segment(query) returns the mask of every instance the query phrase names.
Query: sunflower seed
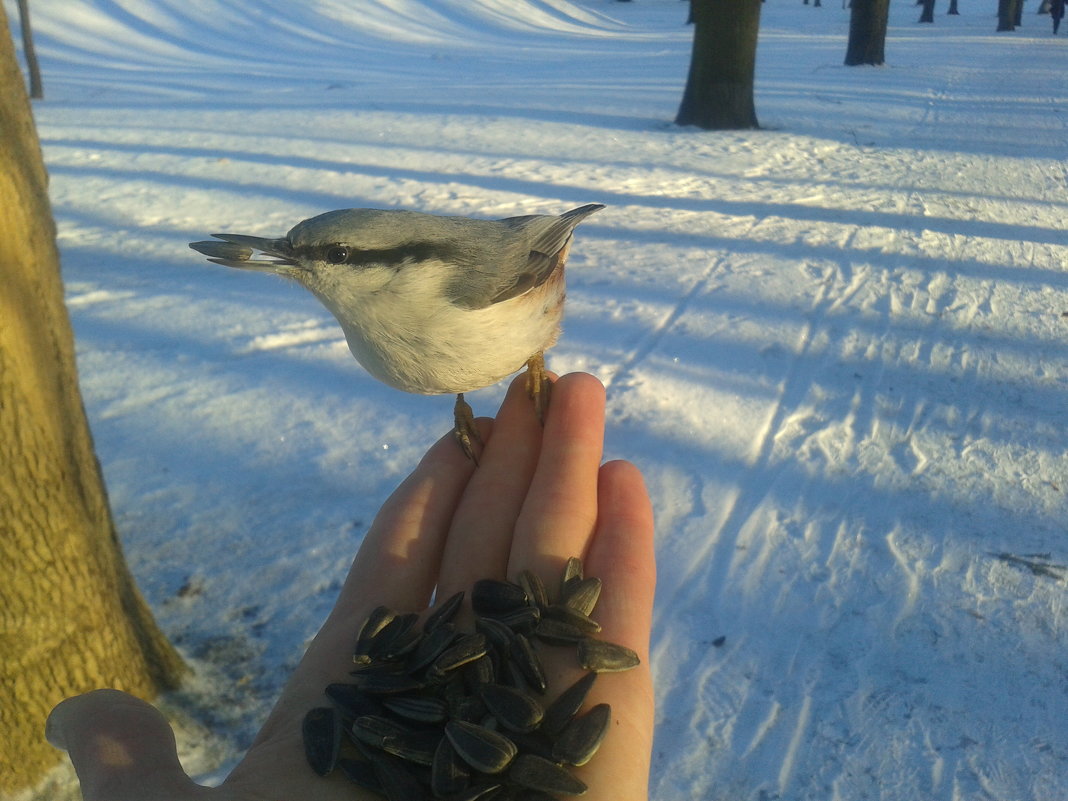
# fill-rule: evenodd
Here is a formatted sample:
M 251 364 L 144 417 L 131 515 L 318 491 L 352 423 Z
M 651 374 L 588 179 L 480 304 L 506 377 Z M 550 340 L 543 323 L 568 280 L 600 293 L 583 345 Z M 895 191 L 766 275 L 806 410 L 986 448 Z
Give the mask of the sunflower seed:
M 354 682 L 359 689 L 370 695 L 384 695 L 405 693 L 423 688 L 423 683 L 412 677 L 400 674 L 359 673 L 354 675 Z
M 465 765 L 456 753 L 448 738 L 444 736 L 439 743 L 435 752 L 431 768 L 431 787 L 435 796 L 440 797 L 460 792 L 466 788 L 470 774 Z
M 545 616 L 565 622 L 587 633 L 596 633 L 601 631 L 601 625 L 585 614 L 569 606 L 562 604 L 549 606 L 545 611 Z
M 489 711 L 493 714 L 503 727 L 514 732 L 530 732 L 541 722 L 544 712 L 541 703 L 531 695 L 515 688 L 501 685 L 487 684 L 481 688 L 480 695 Z
M 488 652 L 482 656 L 462 667 L 462 675 L 465 683 L 465 687 L 471 694 L 476 693 L 482 685 L 494 683 L 496 673 L 490 653 Z
M 451 596 L 440 604 L 427 618 L 423 625 L 423 632 L 430 635 L 440 624 L 451 622 L 461 606 L 465 593 L 461 591 Z
M 371 644 L 380 631 L 394 619 L 397 613 L 385 606 L 377 606 L 370 614 L 358 632 L 354 653 L 354 662 L 371 662 L 368 651 Z
M 443 622 L 434 627 L 430 633 L 424 635 L 409 657 L 406 669 L 409 673 L 415 673 L 427 667 L 457 639 L 457 632 L 455 626 L 448 622 Z
M 515 666 L 533 689 L 539 693 L 545 693 L 547 686 L 547 680 L 541 661 L 529 639 L 521 634 L 517 634 L 510 650 L 510 663 Z
M 445 719 L 447 712 L 447 705 L 444 700 L 433 697 L 410 696 L 384 697 L 382 704 L 393 713 L 411 721 L 431 723 L 439 722 Z
M 515 742 L 520 753 L 532 753 L 552 761 L 552 742 L 539 728 L 529 733 L 510 732 L 507 736 Z
M 351 728 L 352 735 L 358 741 L 377 748 L 381 748 L 383 740 L 387 737 L 395 737 L 411 732 L 410 728 L 385 717 L 368 715 L 356 719 Z
M 415 628 L 419 615 L 412 613 L 396 615 L 373 639 L 365 653 L 373 658 L 393 659 L 410 651 L 418 643 L 418 633 Z
M 593 757 L 607 733 L 611 723 L 611 707 L 603 703 L 595 706 L 588 712 L 572 720 L 560 734 L 553 746 L 553 760 L 576 766 L 584 765 Z
M 436 749 L 443 738 L 440 731 L 427 730 L 407 732 L 402 734 L 384 736 L 381 746 L 382 750 L 416 764 L 428 766 L 432 765 Z
M 434 661 L 428 669 L 428 675 L 432 678 L 441 678 L 448 672 L 456 669 L 483 656 L 486 652 L 486 644 L 485 637 L 481 634 L 476 633 L 462 636 L 452 645 L 443 651 Z
M 565 621 L 549 618 L 544 618 L 538 622 L 534 629 L 534 635 L 541 641 L 551 645 L 575 645 L 587 637 L 587 633 Z
M 560 598 L 565 598 L 568 594 L 570 588 L 583 579 L 583 566 L 581 560 L 577 557 L 570 557 L 566 562 L 561 581 L 560 594 Z
M 484 635 L 489 643 L 498 648 L 506 650 L 510 647 L 515 634 L 503 623 L 499 620 L 489 617 L 480 616 L 476 618 L 475 625 L 476 630 Z
M 577 651 L 580 664 L 585 669 L 600 672 L 616 672 L 628 670 L 640 664 L 640 659 L 632 649 L 613 643 L 591 639 L 586 639 L 579 643 Z
M 337 766 L 348 779 L 359 786 L 377 793 L 383 793 L 382 787 L 372 764 L 366 760 L 343 757 L 338 760 Z
M 552 603 L 538 574 L 524 570 L 514 582 L 488 580 L 477 582 L 470 594 L 477 632 L 461 635 L 452 621 L 466 597 L 460 592 L 441 601 L 420 627 L 417 614 L 399 614 L 383 606 L 372 610 L 357 634 L 351 683 L 330 684 L 325 690 L 335 707 L 313 710 L 306 716 L 304 736 L 307 759 L 317 771 L 340 770 L 354 782 L 386 796 L 391 801 L 468 801 L 558 801 L 557 796 L 584 792 L 584 785 L 559 762 L 580 765 L 592 758 L 611 724 L 611 710 L 602 704 L 578 716 L 598 671 L 624 670 L 638 663 L 636 653 L 621 646 L 589 639 L 600 627 L 590 616 L 600 595 L 600 580 L 584 577 L 581 561 L 571 558 L 565 568 L 556 602 Z M 572 647 L 589 672 L 567 689 L 546 709 L 535 693 L 546 693 L 546 675 L 532 637 L 540 642 Z M 339 757 L 346 747 L 360 751 L 364 760 Z
M 377 754 L 373 761 L 374 770 L 388 801 L 423 801 L 427 798 L 420 782 L 410 771 L 404 762 L 386 754 Z
M 565 768 L 550 761 L 532 754 L 523 754 L 517 758 L 508 773 L 508 778 L 520 786 L 542 791 L 549 794 L 582 795 L 587 791 L 587 786 Z
M 320 776 L 327 776 L 335 767 L 339 756 L 341 740 L 341 718 L 333 707 L 318 707 L 308 711 L 303 719 L 302 732 L 306 758 L 313 770 Z
M 514 632 L 531 632 L 541 617 L 541 610 L 537 607 L 526 605 L 507 611 L 489 612 L 485 614 L 497 620 Z
M 502 784 L 485 784 L 472 787 L 455 794 L 442 799 L 442 801 L 490 801 L 498 796 L 503 788 Z M 512 796 L 508 796 L 509 800 L 512 801 Z
M 588 693 L 597 678 L 597 672 L 589 672 L 573 684 L 558 697 L 546 710 L 542 720 L 540 730 L 550 737 L 554 737 L 560 733 L 574 717 L 583 704 Z
M 540 577 L 536 574 L 529 570 L 522 570 L 518 576 L 518 583 L 526 593 L 531 603 L 539 607 L 544 607 L 548 605 L 548 599 L 545 586 Z
M 523 606 L 529 603 L 529 597 L 522 587 L 511 582 L 488 579 L 476 581 L 473 586 L 471 596 L 472 607 L 477 614 L 507 612 Z
M 587 616 L 591 615 L 599 599 L 602 587 L 601 579 L 594 577 L 587 577 L 579 579 L 571 585 L 561 599 L 561 603 Z
M 365 715 L 377 715 L 382 713 L 382 706 L 379 700 L 362 691 L 355 684 L 337 683 L 326 686 L 325 692 L 326 696 L 331 699 L 343 717 L 351 719 Z
M 517 748 L 510 739 L 485 727 L 462 721 L 452 720 L 445 725 L 445 733 L 460 758 L 470 766 L 483 773 L 494 774 L 504 770 L 516 756 Z

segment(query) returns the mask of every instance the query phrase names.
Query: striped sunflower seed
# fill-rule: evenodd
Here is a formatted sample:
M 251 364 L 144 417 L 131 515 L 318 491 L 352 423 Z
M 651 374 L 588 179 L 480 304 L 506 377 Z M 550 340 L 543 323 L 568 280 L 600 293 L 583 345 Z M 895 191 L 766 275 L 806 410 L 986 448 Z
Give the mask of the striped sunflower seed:
M 636 653 L 631 649 L 621 645 L 587 638 L 579 643 L 577 650 L 579 662 L 584 669 L 600 672 L 618 672 L 628 670 L 640 664 L 640 660 Z
M 595 706 L 588 712 L 572 720 L 564 729 L 554 743 L 552 752 L 554 760 L 576 766 L 584 765 L 595 755 L 609 729 L 611 722 L 611 707 L 603 703 Z
M 445 725 L 445 733 L 459 757 L 470 766 L 483 773 L 496 774 L 507 768 L 517 754 L 517 748 L 512 740 L 499 733 L 478 725 L 462 721 L 452 720 Z

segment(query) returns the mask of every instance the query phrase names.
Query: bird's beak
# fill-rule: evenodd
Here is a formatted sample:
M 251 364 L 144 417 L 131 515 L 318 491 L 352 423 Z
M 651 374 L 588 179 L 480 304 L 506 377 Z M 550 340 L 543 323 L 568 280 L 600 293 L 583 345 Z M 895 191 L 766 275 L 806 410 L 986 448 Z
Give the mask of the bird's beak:
M 300 267 L 294 257 L 293 248 L 288 239 L 270 239 L 236 234 L 216 233 L 211 235 L 220 241 L 211 240 L 189 243 L 189 247 L 208 257 L 208 261 L 230 267 L 282 274 L 290 274 Z M 257 251 L 269 258 L 252 259 L 253 254 Z

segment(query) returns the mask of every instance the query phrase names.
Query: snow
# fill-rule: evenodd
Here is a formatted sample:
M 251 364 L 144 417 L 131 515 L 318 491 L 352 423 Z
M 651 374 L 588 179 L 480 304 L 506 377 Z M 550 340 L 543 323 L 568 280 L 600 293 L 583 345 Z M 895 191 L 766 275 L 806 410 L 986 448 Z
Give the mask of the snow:
M 1021 30 L 995 35 L 994 5 L 961 0 L 962 14 L 919 26 L 913 5 L 892 3 L 886 67 L 843 67 L 849 11 L 779 0 L 764 3 L 757 68 L 758 131 L 708 133 L 671 126 L 688 66 L 691 33 L 677 0 L 310 0 L 86 0 L 32 4 L 47 99 L 35 106 L 51 187 L 85 401 L 129 563 L 167 633 L 199 668 L 194 684 L 167 702 L 170 713 L 192 718 L 184 756 L 201 781 L 217 782 L 246 745 L 327 609 L 376 508 L 450 422 L 451 399 L 407 396 L 374 382 L 354 363 L 330 314 L 298 286 L 207 264 L 185 244 L 219 230 L 278 236 L 302 219 L 336 207 L 373 206 L 488 217 L 561 210 L 592 201 L 609 207 L 579 229 L 570 262 L 566 333 L 548 360 L 554 371 L 591 370 L 608 385 L 607 456 L 631 459 L 646 472 L 658 518 L 659 583 L 653 647 L 659 716 L 650 795 L 656 799 L 1062 801 L 1068 797 L 1068 537 L 1068 362 L 1063 344 L 1068 323 L 1068 90 L 1065 43 L 1029 5 Z M 477 413 L 491 414 L 504 394 L 500 386 L 471 395 Z

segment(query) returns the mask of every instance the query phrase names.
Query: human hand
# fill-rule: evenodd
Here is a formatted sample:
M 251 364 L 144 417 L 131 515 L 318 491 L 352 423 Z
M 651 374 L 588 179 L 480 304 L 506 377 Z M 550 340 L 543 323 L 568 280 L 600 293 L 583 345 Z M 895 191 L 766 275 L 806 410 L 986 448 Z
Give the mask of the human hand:
M 442 600 L 485 577 L 510 578 L 529 568 L 553 587 L 568 556 L 582 556 L 587 574 L 601 578 L 605 584 L 595 615 L 603 628 L 599 638 L 629 646 L 641 656 L 641 666 L 628 672 L 603 675 L 595 684 L 586 703 L 610 702 L 614 724 L 594 760 L 574 771 L 588 786 L 587 801 L 641 801 L 646 798 L 653 732 L 653 694 L 648 651 L 655 577 L 652 512 L 642 477 L 634 466 L 623 461 L 601 464 L 604 424 L 604 390 L 596 378 L 576 373 L 557 380 L 544 430 L 531 412 L 522 377 L 514 381 L 496 419 L 479 421 L 485 447 L 476 470 L 449 435 L 436 443 L 382 507 L 358 552 L 334 609 L 307 650 L 247 755 L 217 789 L 196 785 L 180 767 L 170 726 L 153 706 L 116 690 L 102 690 L 65 700 L 52 711 L 47 726 L 49 741 L 70 754 L 87 801 L 182 801 L 194 798 L 347 801 L 377 798 L 335 773 L 323 779 L 310 770 L 304 756 L 300 724 L 308 709 L 325 704 L 324 686 L 349 680 L 355 632 L 371 610 L 380 603 L 401 611 L 425 610 L 436 585 Z M 551 697 L 578 676 L 578 669 L 553 660 L 547 663 Z

